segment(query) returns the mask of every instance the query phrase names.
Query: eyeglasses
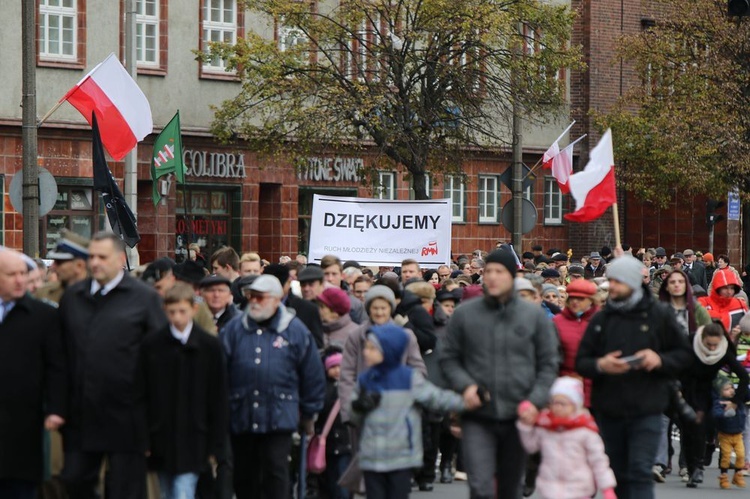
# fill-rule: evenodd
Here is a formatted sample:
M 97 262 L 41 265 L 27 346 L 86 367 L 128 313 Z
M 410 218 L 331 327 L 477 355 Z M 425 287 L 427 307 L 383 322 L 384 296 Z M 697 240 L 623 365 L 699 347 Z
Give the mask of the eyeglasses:
M 270 294 L 251 292 L 250 292 L 247 297 L 249 301 L 256 301 L 261 302 L 266 300 L 272 297 Z

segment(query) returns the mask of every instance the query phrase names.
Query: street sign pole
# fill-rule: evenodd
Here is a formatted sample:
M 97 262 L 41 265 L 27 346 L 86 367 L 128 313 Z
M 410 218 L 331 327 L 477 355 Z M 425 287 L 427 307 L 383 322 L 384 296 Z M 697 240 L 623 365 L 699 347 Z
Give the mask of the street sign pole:
M 23 150 L 22 159 L 23 184 L 22 189 L 23 219 L 23 252 L 32 257 L 39 257 L 39 202 L 37 129 L 36 102 L 36 75 L 35 28 L 36 2 L 24 1 L 22 5 L 22 108 L 22 146 Z

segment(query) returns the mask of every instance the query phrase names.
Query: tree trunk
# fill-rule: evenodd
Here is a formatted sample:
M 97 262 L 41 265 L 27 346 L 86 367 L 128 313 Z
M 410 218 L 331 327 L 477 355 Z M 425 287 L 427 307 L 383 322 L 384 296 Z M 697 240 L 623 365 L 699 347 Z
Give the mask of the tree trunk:
M 416 172 L 411 172 L 412 178 L 412 188 L 414 192 L 414 200 L 425 200 L 430 199 L 427 192 L 426 185 L 426 181 L 427 177 L 425 172 L 423 170 Z

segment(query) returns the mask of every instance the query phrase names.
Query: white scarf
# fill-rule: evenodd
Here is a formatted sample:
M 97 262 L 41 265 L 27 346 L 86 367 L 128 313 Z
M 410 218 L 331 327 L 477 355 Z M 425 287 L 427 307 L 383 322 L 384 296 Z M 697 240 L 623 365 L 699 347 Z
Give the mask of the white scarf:
M 728 347 L 728 342 L 725 336 L 722 336 L 720 344 L 716 350 L 711 351 L 702 343 L 703 333 L 703 325 L 696 332 L 693 342 L 693 349 L 696 355 L 701 362 L 706 365 L 713 365 L 720 361 L 726 354 Z

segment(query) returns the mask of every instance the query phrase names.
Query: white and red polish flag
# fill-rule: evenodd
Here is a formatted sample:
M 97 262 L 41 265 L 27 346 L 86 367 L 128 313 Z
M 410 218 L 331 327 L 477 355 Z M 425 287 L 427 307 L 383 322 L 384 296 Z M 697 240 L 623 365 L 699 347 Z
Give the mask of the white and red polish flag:
M 573 173 L 573 155 L 574 145 L 587 136 L 584 134 L 558 153 L 553 159 L 551 168 L 553 177 L 556 179 L 560 188 L 561 192 L 566 194 L 570 192 L 569 186 L 568 184 L 570 175 Z
M 137 84 L 113 53 L 93 69 L 70 90 L 60 101 L 66 100 L 78 110 L 91 125 L 92 113 L 96 113 L 101 135 L 102 143 L 114 160 L 121 160 L 141 140 L 153 131 L 153 122 L 149 102 Z
M 613 146 L 611 131 L 609 128 L 599 142 L 591 151 L 589 161 L 583 170 L 570 176 L 568 184 L 572 195 L 576 202 L 576 211 L 564 216 L 566 220 L 578 222 L 589 222 L 598 218 L 613 204 L 617 202 L 616 195 Z
M 560 153 L 559 142 L 563 137 L 572 127 L 575 123 L 575 119 L 560 135 L 548 149 L 543 155 L 542 161 L 543 167 L 548 169 L 553 166 L 552 160 Z

